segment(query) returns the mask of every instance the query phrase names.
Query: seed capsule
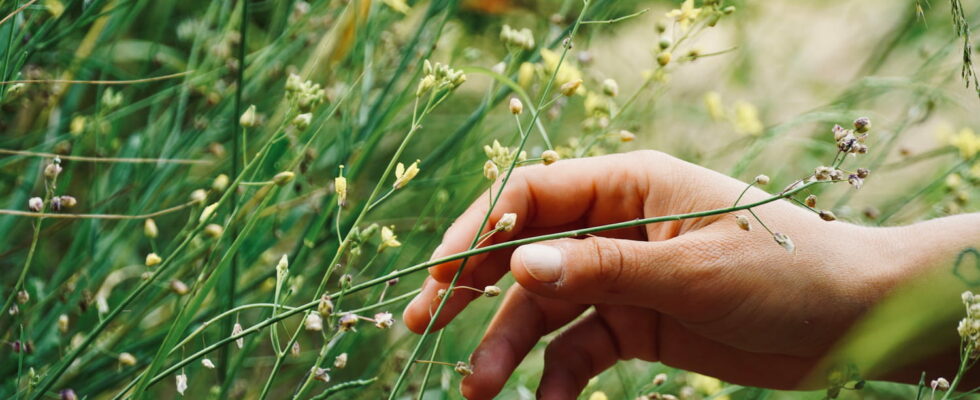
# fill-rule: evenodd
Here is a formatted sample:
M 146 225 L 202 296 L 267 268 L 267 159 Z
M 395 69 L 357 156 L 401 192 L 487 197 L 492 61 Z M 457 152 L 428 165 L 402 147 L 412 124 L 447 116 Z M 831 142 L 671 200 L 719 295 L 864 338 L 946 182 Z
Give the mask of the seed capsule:
M 544 165 L 550 165 L 558 161 L 561 157 L 556 151 L 552 150 L 547 150 L 542 153 L 542 158 Z
M 510 98 L 509 106 L 510 112 L 515 115 L 520 115 L 523 111 L 523 105 L 521 101 L 515 97 Z
M 736 215 L 735 219 L 737 224 L 739 228 L 745 231 L 751 231 L 751 225 L 749 219 L 743 215 Z

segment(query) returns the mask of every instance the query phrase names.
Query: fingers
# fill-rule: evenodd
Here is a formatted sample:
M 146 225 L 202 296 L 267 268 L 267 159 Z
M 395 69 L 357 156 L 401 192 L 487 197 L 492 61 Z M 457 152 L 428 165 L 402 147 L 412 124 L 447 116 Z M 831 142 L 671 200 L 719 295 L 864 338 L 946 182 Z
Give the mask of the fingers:
M 518 282 L 527 289 L 544 296 L 585 304 L 614 304 L 646 307 L 670 314 L 685 313 L 687 318 L 700 319 L 692 313 L 702 306 L 699 302 L 715 299 L 730 278 L 724 259 L 731 256 L 712 249 L 715 245 L 710 233 L 695 232 L 665 241 L 651 242 L 595 237 L 580 239 L 563 239 L 520 246 L 511 257 L 511 270 Z
M 511 374 L 535 345 L 543 336 L 572 321 L 585 310 L 587 306 L 547 299 L 529 292 L 515 284 L 509 291 L 500 309 L 493 320 L 480 344 L 470 357 L 474 368 L 474 374 L 463 380 L 461 390 L 465 397 L 470 400 L 492 399 L 497 395 Z
M 513 231 L 494 234 L 494 242 L 505 241 L 519 234 L 528 227 L 545 228 L 563 227 L 570 229 L 578 227 L 622 221 L 642 217 L 647 188 L 646 178 L 638 173 L 637 169 L 623 168 L 623 164 L 636 163 L 643 152 L 563 161 L 550 166 L 533 166 L 516 169 L 502 192 L 486 226 L 481 226 L 490 204 L 490 195 L 496 196 L 501 187 L 499 182 L 472 204 L 445 233 L 442 243 L 433 254 L 434 259 L 465 251 L 476 236 L 490 231 L 504 213 L 517 213 L 517 222 Z M 439 281 L 448 282 L 459 266 L 459 260 L 432 267 L 429 273 Z M 634 229 L 631 233 L 639 239 L 642 234 L 642 229 Z M 476 256 L 471 261 L 475 267 L 484 257 Z
M 538 399 L 547 400 L 575 399 L 590 379 L 616 363 L 620 358 L 618 345 L 612 332 L 599 315 L 592 314 L 562 333 L 549 344 L 545 351 L 545 367 L 538 390 Z

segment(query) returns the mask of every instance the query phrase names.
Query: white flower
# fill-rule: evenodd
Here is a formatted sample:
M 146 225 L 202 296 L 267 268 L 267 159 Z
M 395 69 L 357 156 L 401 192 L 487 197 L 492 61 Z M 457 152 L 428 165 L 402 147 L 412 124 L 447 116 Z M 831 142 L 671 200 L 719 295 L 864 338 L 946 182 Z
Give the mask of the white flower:
M 176 376 L 176 387 L 178 392 L 183 396 L 188 387 L 187 378 L 186 374 L 182 373 Z
M 517 217 L 516 213 L 505 213 L 498 221 L 495 226 L 495 230 L 506 232 L 510 232 L 514 227 L 516 223 Z
M 214 369 L 215 367 L 214 363 L 209 359 L 208 358 L 204 358 L 201 362 L 203 366 L 209 369 Z
M 310 313 L 307 317 L 304 323 L 305 329 L 311 331 L 321 331 L 323 327 L 322 319 L 318 313 Z
M 374 315 L 375 326 L 381 329 L 386 329 L 391 327 L 394 323 L 394 319 L 392 313 L 388 312 L 381 312 Z
M 28 202 L 28 206 L 31 211 L 38 212 L 42 210 L 43 206 L 43 200 L 39 197 L 31 197 Z

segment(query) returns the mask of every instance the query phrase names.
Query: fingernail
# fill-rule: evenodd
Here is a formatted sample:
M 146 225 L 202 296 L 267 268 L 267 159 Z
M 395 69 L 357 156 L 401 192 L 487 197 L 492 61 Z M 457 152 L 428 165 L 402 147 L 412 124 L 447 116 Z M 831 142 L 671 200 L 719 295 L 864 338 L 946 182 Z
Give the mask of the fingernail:
M 561 251 L 551 246 L 531 244 L 518 248 L 519 256 L 529 274 L 536 280 L 543 282 L 554 282 L 558 280 L 562 273 L 561 269 L 562 257 Z
M 434 260 L 442 256 L 441 251 L 443 248 L 443 244 L 441 244 L 435 248 L 432 253 L 430 260 Z

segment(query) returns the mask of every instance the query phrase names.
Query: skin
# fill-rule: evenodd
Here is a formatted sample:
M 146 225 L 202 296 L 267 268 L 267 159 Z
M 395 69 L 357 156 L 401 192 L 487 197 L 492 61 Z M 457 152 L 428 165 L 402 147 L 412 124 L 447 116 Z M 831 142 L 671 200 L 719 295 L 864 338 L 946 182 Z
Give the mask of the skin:
M 563 330 L 547 346 L 538 396 L 543 399 L 574 399 L 591 378 L 621 360 L 640 359 L 710 375 L 732 383 L 781 389 L 795 388 L 847 329 L 895 286 L 923 272 L 923 266 L 949 261 L 959 249 L 980 243 L 980 214 L 970 214 L 902 228 L 871 228 L 840 222 L 824 222 L 814 213 L 788 201 L 777 201 L 754 209 L 767 226 L 790 237 L 797 247 L 792 253 L 779 246 L 753 218 L 751 231 L 740 230 L 731 214 L 634 227 L 581 238 L 548 241 L 470 258 L 458 284 L 479 288 L 493 284 L 509 271 L 516 279 L 471 359 L 475 373 L 462 381 L 461 391 L 467 399 L 492 399 L 535 344 L 552 331 Z M 494 242 L 642 218 L 730 207 L 747 184 L 656 151 L 638 152 L 560 162 L 516 169 L 485 229 L 480 226 L 489 204 L 485 193 L 449 228 L 432 258 L 465 251 L 479 229 L 486 233 L 505 212 L 519 215 L 514 230 L 493 234 Z M 454 262 L 433 267 L 418 296 L 407 308 L 403 319 L 412 332 L 424 331 L 436 306 L 438 289 L 447 288 L 460 263 Z M 449 300 L 435 326 L 440 329 L 480 294 L 458 289 Z M 547 252 L 558 249 L 560 269 L 550 274 L 534 268 L 536 256 Z M 743 204 L 772 196 L 752 188 L 742 200 Z

